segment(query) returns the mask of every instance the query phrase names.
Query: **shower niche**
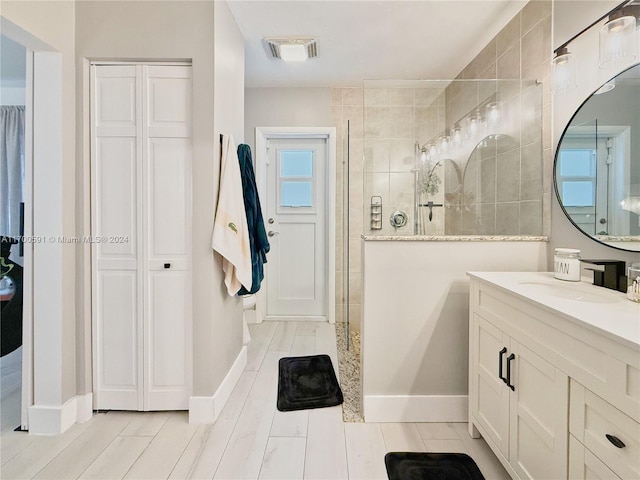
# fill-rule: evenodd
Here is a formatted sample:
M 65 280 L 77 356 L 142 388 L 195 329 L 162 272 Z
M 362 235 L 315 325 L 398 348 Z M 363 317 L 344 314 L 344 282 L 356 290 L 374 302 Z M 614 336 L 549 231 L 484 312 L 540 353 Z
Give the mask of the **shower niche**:
M 364 85 L 364 198 L 383 197 L 382 218 L 388 218 L 396 211 L 406 212 L 408 222 L 400 227 L 382 221 L 382 228 L 365 230 L 365 235 L 425 235 L 429 236 L 484 235 L 542 235 L 542 215 L 543 207 L 541 117 L 542 88 L 536 81 L 514 80 L 440 80 L 436 81 L 367 81 Z M 364 225 L 370 225 L 370 212 L 367 208 Z

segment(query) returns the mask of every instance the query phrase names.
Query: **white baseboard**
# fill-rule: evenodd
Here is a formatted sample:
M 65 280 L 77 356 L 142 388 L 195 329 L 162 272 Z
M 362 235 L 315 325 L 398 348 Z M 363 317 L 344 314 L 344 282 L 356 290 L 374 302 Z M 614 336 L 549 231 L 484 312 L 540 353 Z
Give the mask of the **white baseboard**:
M 245 368 L 247 363 L 247 347 L 243 346 L 232 366 L 213 396 L 192 396 L 189 400 L 189 423 L 198 424 L 209 424 L 215 422 L 230 396 Z
M 53 406 L 33 405 L 28 408 L 29 419 L 29 433 L 39 435 L 57 435 L 64 432 L 76 422 L 83 423 L 89 420 L 93 416 L 92 403 L 92 393 L 88 393 L 83 395 L 78 395 L 70 399 L 61 406 Z
M 365 422 L 467 422 L 468 416 L 468 395 L 405 395 L 401 396 L 385 395 L 365 395 L 363 399 L 363 410 Z
M 79 423 L 84 423 L 92 418 L 93 414 L 93 396 L 91 392 L 83 395 L 76 395 L 76 421 Z

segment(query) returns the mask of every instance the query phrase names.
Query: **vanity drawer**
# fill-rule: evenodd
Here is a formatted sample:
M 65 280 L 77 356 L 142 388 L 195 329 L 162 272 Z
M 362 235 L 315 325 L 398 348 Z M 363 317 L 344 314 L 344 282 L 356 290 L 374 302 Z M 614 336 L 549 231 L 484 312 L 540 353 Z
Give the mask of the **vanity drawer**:
M 571 434 L 569 437 L 569 480 L 619 480 L 619 477 L 614 473 L 601 461 L 587 449 Z
M 637 480 L 640 476 L 640 424 L 580 384 L 572 380 L 570 395 L 570 432 L 590 451 L 622 479 L 630 479 Z

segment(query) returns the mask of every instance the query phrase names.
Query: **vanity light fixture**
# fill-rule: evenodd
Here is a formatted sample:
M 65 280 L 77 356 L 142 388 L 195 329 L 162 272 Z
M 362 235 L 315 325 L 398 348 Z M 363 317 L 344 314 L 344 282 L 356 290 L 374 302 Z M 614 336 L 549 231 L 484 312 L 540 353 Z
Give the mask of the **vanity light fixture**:
M 499 102 L 490 102 L 486 107 L 486 116 L 489 126 L 494 128 L 498 126 L 500 122 L 500 106 Z
M 427 161 L 428 155 L 426 147 L 422 147 L 420 150 L 420 155 L 419 157 L 421 162 L 424 163 Z
M 636 5 L 631 5 L 617 9 L 610 14 L 607 21 L 600 30 L 599 37 L 599 68 L 615 68 L 632 61 L 637 57 L 638 42 L 636 33 L 637 17 L 640 16 L 640 6 Z
M 554 84 L 554 93 L 565 93 L 577 88 L 576 79 L 576 68 L 574 56 L 565 45 L 556 50 L 556 54 L 552 61 Z
M 450 142 L 451 144 L 450 136 L 446 135 L 441 135 L 438 139 L 438 143 L 439 149 L 442 154 L 445 154 L 449 152 Z
M 475 113 L 468 116 L 467 122 L 468 130 L 468 135 L 470 139 L 475 139 L 475 138 L 479 132 L 479 127 L 480 119 L 478 115 Z
M 620 203 L 622 209 L 632 212 L 640 216 L 640 195 L 627 195 Z
M 458 123 L 453 128 L 451 133 L 451 137 L 452 143 L 455 148 L 459 148 L 462 144 L 463 137 L 462 132 L 462 130 Z
M 265 38 L 264 40 L 272 58 L 278 58 L 288 62 L 295 62 L 304 61 L 310 58 L 317 57 L 317 42 L 315 38 L 306 37 L 304 38 L 283 38 Z

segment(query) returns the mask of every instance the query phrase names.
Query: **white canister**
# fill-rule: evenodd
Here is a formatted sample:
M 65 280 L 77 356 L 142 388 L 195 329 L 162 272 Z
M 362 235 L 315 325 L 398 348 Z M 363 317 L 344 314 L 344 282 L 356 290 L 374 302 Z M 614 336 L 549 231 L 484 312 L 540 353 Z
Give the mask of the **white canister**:
M 554 277 L 558 279 L 569 281 L 580 281 L 580 268 L 581 270 L 580 261 L 580 250 L 567 248 L 556 248 L 554 256 Z

